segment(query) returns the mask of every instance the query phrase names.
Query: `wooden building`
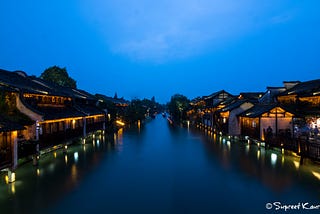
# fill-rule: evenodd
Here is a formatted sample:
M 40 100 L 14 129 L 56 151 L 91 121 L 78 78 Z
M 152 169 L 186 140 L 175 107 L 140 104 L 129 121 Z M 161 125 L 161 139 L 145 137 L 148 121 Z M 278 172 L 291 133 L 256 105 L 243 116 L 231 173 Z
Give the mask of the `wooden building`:
M 304 119 L 297 123 L 295 128 L 298 136 L 300 135 L 302 130 L 308 130 L 310 135 L 309 137 L 315 137 L 319 137 L 319 133 L 315 136 L 314 131 L 317 127 L 318 130 L 320 126 L 320 79 L 313 80 L 304 82 L 297 82 L 289 89 L 282 93 L 278 95 L 277 99 L 280 104 L 287 107 L 292 109 L 298 113 Z
M 241 133 L 243 136 L 247 136 L 264 141 L 266 138 L 266 130 L 270 127 L 272 131 L 272 136 L 276 136 L 274 137 L 285 135 L 290 138 L 293 132 L 293 125 L 294 113 L 282 107 L 277 104 L 255 104 L 253 107 L 242 113 L 238 115 L 240 118 L 241 129 Z
M 14 169 L 17 165 L 18 153 L 18 143 L 20 139 L 22 131 L 25 129 L 23 126 L 17 123 L 7 119 L 2 116 L 0 116 L 0 170 L 6 168 Z
M 223 108 L 229 103 L 235 99 L 235 97 L 229 93 L 223 90 L 219 91 L 211 94 L 211 95 L 203 97 L 203 101 L 205 102 L 204 112 L 203 116 L 202 121 L 203 124 L 210 127 L 214 130 L 218 131 L 216 130 L 221 128 L 216 126 L 219 124 L 219 117 L 216 117 L 216 116 L 215 112 L 218 110 Z
M 234 136 L 239 136 L 241 133 L 240 120 L 239 122 L 238 114 L 242 113 L 250 108 L 254 105 L 253 103 L 247 100 L 238 100 L 218 111 L 220 115 L 220 120 L 224 125 L 219 125 L 223 127 L 222 133 Z
M 226 106 L 222 108 L 218 110 L 215 113 L 217 120 L 214 122 L 217 123 L 220 128 L 220 131 L 224 134 L 226 134 L 234 136 L 239 136 L 241 133 L 240 120 L 239 122 L 238 114 L 239 114 L 250 108 L 254 106 L 255 103 L 258 103 L 258 99 L 262 97 L 263 93 L 261 92 L 243 92 L 237 97 L 232 98 L 234 99 L 228 99 L 220 104 Z
M 25 73 L 20 71 L 16 72 L 11 72 L 0 69 L 0 86 L 4 86 L 11 89 L 11 95 L 15 101 L 14 103 L 19 112 L 25 115 L 33 121 L 32 125 L 27 125 L 22 137 L 29 141 L 38 141 L 41 148 L 49 147 L 66 139 L 74 137 L 85 136 L 88 132 L 105 128 L 105 112 L 96 107 L 98 99 L 94 96 L 82 90 L 64 87 L 48 82 L 38 78 L 29 76 Z

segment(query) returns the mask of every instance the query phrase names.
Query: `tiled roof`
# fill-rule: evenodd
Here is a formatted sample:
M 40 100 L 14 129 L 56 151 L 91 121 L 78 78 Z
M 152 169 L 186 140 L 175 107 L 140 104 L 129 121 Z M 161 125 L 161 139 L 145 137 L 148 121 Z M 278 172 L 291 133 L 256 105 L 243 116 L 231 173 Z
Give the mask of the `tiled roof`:
M 13 72 L 7 71 L 0 69 L 0 85 L 6 86 L 16 90 L 22 91 L 27 93 L 42 94 L 46 94 L 59 95 L 62 93 L 52 88 L 48 87 L 45 85 L 32 81 L 32 79 L 27 76 L 21 75 L 21 73 L 19 72 Z
M 231 96 L 232 96 L 232 95 L 224 90 L 220 90 L 220 91 L 215 92 L 207 96 L 203 96 L 203 99 L 207 100 L 206 99 L 216 98 L 218 96 L 220 95 L 218 94 L 225 93 Z
M 265 92 L 241 92 L 240 95 L 242 99 L 247 99 L 251 101 L 255 101 L 254 100 L 258 101 L 259 98 L 263 96 Z
M 10 131 L 21 130 L 25 129 L 24 126 L 23 126 L 16 122 L 14 122 L 0 115 L 0 132 L 6 132 Z
M 287 90 L 280 94 L 279 95 L 279 96 L 296 94 L 296 95 L 303 96 L 305 96 L 320 95 L 320 79 L 315 79 L 317 80 L 314 80 L 303 82 L 297 84 L 293 87 Z
M 75 108 L 79 111 L 86 115 L 90 116 L 91 115 L 104 114 L 105 112 L 96 107 L 97 106 L 82 104 L 78 104 L 74 106 L 76 107 Z
M 275 103 L 269 104 L 264 104 L 258 103 L 260 104 L 256 104 L 251 108 L 237 115 L 243 117 L 255 118 L 260 116 L 265 113 L 270 111 L 271 110 L 276 107 L 280 107 L 281 108 L 287 112 L 291 113 L 292 114 L 296 116 L 294 117 L 298 117 L 302 115 L 300 115 L 294 110 L 287 107 L 281 106 L 280 105 Z
M 55 95 L 57 95 L 57 94 L 61 96 L 74 98 L 77 99 L 87 99 L 96 100 L 95 96 L 83 90 L 79 89 L 73 89 L 75 88 L 61 86 L 57 84 L 43 80 L 43 79 L 35 77 L 29 77 L 31 78 L 33 82 L 40 84 L 50 89 L 50 90 L 54 89 L 55 91 Z M 49 94 L 52 93 L 52 91 L 50 91 Z
M 249 101 L 246 100 L 238 100 L 228 105 L 224 108 L 219 111 L 224 112 L 230 111 L 236 108 L 237 108 L 243 104 L 244 103 Z
M 274 104 L 256 104 L 251 108 L 239 114 L 238 116 L 253 118 L 254 118 L 258 117 L 274 108 L 278 105 Z
M 38 109 L 38 110 L 44 114 L 44 120 L 51 120 L 65 118 L 77 117 L 81 117 L 86 116 L 85 114 L 77 110 L 76 108 L 72 107 L 56 108 L 58 107 L 42 107 Z
M 13 91 L 25 93 L 42 94 L 47 95 L 67 97 L 73 98 L 74 102 L 73 106 L 59 107 L 41 107 L 30 105 L 24 102 L 25 105 L 33 111 L 43 116 L 45 120 L 49 120 L 63 118 L 75 117 L 89 115 L 99 114 L 104 113 L 95 106 L 98 99 L 93 95 L 83 90 L 79 89 L 75 89 L 68 87 L 64 87 L 51 82 L 49 82 L 34 76 L 29 76 L 22 72 L 13 72 L 7 71 L 0 69 L 0 89 L 8 91 Z
M 266 104 L 270 103 L 274 103 L 276 102 L 275 97 L 284 91 L 285 91 L 285 87 L 267 87 L 267 91 L 260 99 L 259 97 L 259 102 L 262 103 Z

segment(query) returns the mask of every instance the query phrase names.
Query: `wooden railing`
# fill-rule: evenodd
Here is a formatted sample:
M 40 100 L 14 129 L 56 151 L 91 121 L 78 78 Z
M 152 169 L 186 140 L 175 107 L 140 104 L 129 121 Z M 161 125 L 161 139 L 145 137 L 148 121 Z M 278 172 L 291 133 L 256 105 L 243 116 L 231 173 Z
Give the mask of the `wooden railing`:
M 310 139 L 306 137 L 292 138 L 291 138 L 280 136 L 275 136 L 277 137 L 267 138 L 266 141 L 266 145 L 267 147 L 271 147 L 284 148 L 285 150 L 289 150 L 295 152 L 302 157 L 309 158 L 313 160 L 320 161 L 320 140 Z

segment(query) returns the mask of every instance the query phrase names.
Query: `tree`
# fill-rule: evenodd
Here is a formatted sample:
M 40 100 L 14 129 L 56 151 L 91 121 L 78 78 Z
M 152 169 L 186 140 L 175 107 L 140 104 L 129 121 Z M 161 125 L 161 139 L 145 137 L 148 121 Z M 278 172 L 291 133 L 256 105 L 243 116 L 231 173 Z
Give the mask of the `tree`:
M 176 94 L 172 96 L 170 101 L 167 105 L 171 115 L 172 115 L 173 119 L 177 121 L 185 120 L 187 117 L 186 112 L 190 102 L 188 98 L 185 96 L 180 94 Z
M 144 104 L 144 102 L 138 99 L 133 99 L 130 104 L 126 109 L 125 113 L 125 117 L 126 121 L 130 122 L 134 122 L 139 120 L 143 120 L 145 119 L 145 115 L 147 111 L 147 107 Z
M 40 75 L 40 78 L 50 82 L 56 83 L 56 84 L 67 87 L 76 88 L 76 81 L 70 77 L 69 76 L 66 70 L 66 68 L 61 68 L 57 66 L 53 66 L 48 68 Z

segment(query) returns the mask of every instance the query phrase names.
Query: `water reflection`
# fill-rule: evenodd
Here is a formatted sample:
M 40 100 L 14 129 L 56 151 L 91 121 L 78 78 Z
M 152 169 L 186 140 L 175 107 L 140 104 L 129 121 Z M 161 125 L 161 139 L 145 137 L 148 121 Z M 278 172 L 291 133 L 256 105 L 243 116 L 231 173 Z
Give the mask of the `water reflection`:
M 312 173 L 316 178 L 320 180 L 320 173 L 318 172 L 312 171 Z
M 16 183 L 15 182 L 10 184 L 11 188 L 11 193 L 14 195 L 16 192 L 16 188 L 15 187 Z
M 64 156 L 65 163 L 67 166 L 68 162 L 68 157 L 66 153 Z
M 76 164 L 73 164 L 71 170 L 71 176 L 73 184 L 74 185 L 78 184 L 77 183 L 77 172 L 78 174 Z
M 115 134 L 105 136 L 98 133 L 88 137 L 85 144 L 80 143 L 41 157 L 38 167 L 27 164 L 17 170 L 17 182 L 10 184 L 3 178 L 0 184 L 0 202 L 1 212 L 16 213 L 24 212 L 57 213 L 65 212 L 80 213 L 153 213 L 157 207 L 159 213 L 215 213 L 224 208 L 227 212 L 252 212 L 261 213 L 265 212 L 265 204 L 271 200 L 293 201 L 310 200 L 310 203 L 319 200 L 320 191 L 319 187 L 320 171 L 318 165 L 300 165 L 299 158 L 280 150 L 266 150 L 264 146 L 252 143 L 237 141 L 210 133 L 205 135 L 197 130 L 177 127 L 171 128 L 163 118 L 159 118 L 140 128 L 136 126 L 126 130 L 121 129 Z M 243 206 L 250 203 L 250 207 Z
M 238 165 L 241 171 L 251 176 L 256 179 L 258 179 L 269 188 L 278 193 L 282 193 L 291 189 L 295 189 L 293 184 L 297 185 L 308 186 L 314 185 L 319 186 L 319 183 L 312 179 L 309 175 L 311 174 L 320 180 L 320 170 L 318 166 L 311 163 L 301 166 L 299 157 L 290 153 L 287 154 L 283 149 L 279 152 L 275 150 L 267 150 L 259 144 L 255 145 L 243 142 L 237 142 L 235 143 L 231 143 L 232 146 L 228 150 L 223 150 L 223 157 L 222 159 L 223 165 L 226 165 L 226 157 L 230 157 L 232 160 L 232 156 L 236 154 L 233 149 L 237 150 L 243 148 L 245 152 L 239 158 L 240 160 Z M 218 143 L 210 146 L 223 149 L 223 144 L 221 145 L 221 137 L 219 137 Z M 320 193 L 318 188 L 311 194 L 316 195 Z M 220 156 L 216 152 L 214 155 Z M 236 148 L 232 148 L 234 144 Z M 254 152 L 254 156 L 250 155 Z M 229 154 L 224 153 L 228 151 Z M 223 138 L 222 142 L 225 142 Z
M 277 159 L 277 154 L 273 153 L 271 153 L 271 165 L 274 166 L 276 165 Z
M 79 158 L 78 152 L 75 152 L 74 155 L 74 160 L 76 164 L 78 161 L 78 156 Z

